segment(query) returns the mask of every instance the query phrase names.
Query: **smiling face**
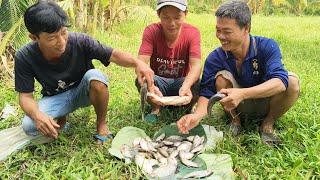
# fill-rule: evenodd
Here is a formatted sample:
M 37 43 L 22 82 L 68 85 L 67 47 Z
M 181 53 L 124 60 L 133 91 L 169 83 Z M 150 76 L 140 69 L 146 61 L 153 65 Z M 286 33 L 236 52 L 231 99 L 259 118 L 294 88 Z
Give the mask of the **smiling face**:
M 165 6 L 158 11 L 158 15 L 160 19 L 161 23 L 162 26 L 166 37 L 178 37 L 181 27 L 184 21 L 186 16 L 186 12 L 184 12 L 175 7 L 171 6 Z
M 50 61 L 50 60 L 59 59 L 61 56 L 65 51 L 67 43 L 68 37 L 68 32 L 66 27 L 62 27 L 61 29 L 56 32 L 51 33 L 43 32 L 38 35 L 39 36 L 33 35 L 29 36 L 34 40 L 37 41 L 40 49 L 45 58 Z
M 247 26 L 240 28 L 235 19 L 225 18 L 221 18 L 217 17 L 216 30 L 216 36 L 219 40 L 222 46 L 222 50 L 234 52 L 243 47 L 243 43 L 244 43 L 249 34 L 249 27 Z

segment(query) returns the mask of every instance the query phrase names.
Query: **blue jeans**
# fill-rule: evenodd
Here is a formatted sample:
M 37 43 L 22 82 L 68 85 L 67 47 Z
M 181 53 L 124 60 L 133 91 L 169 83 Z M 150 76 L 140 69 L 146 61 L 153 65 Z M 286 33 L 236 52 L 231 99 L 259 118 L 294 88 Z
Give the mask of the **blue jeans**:
M 179 91 L 185 79 L 184 77 L 174 79 L 172 78 L 168 78 L 162 77 L 155 75 L 154 78 L 154 82 L 155 86 L 157 86 L 162 94 L 164 95 L 162 96 L 177 96 L 179 95 Z M 194 97 L 198 97 L 199 95 L 200 83 L 199 79 L 197 82 L 193 84 L 191 88 L 192 94 Z M 139 92 L 140 90 L 140 84 L 139 84 L 137 79 L 136 78 L 135 84 L 138 90 Z
M 55 119 L 63 117 L 79 108 L 84 107 L 91 105 L 89 95 L 90 81 L 94 80 L 99 81 L 103 83 L 108 87 L 108 80 L 106 76 L 99 70 L 95 69 L 91 69 L 86 72 L 78 86 L 67 91 L 53 96 L 45 96 L 38 101 L 39 110 L 45 113 Z M 36 128 L 35 123 L 30 117 L 26 115 L 22 120 L 22 127 L 26 134 L 35 136 L 39 134 L 38 130 Z

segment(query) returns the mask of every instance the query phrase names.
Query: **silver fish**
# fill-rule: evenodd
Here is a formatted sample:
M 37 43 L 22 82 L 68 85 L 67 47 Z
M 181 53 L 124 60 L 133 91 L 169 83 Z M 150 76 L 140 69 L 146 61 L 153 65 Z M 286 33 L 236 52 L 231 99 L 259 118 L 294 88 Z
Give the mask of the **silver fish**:
M 146 159 L 144 155 L 140 154 L 139 154 L 135 156 L 135 162 L 142 170 L 148 174 L 151 174 L 153 170 L 153 166 L 157 164 L 158 162 L 155 160 L 150 160 Z
M 133 140 L 133 147 L 136 148 L 140 147 L 140 142 L 142 138 L 140 137 L 136 138 Z
M 158 152 L 163 156 L 166 157 L 170 156 L 169 155 L 166 150 L 165 148 L 158 148 Z
M 198 146 L 191 150 L 191 153 L 195 153 L 200 151 L 204 148 L 204 144 L 202 144 Z
M 183 139 L 183 137 L 174 135 L 170 136 L 164 139 L 167 141 L 170 141 L 174 143 L 175 142 L 179 142 L 180 140 L 180 143 Z
M 173 150 L 170 154 L 169 158 L 170 157 L 174 158 L 179 154 L 179 150 Z
M 189 167 L 193 167 L 196 168 L 200 166 L 197 164 L 197 163 L 187 159 L 181 159 L 181 162 L 185 165 Z
M 157 151 L 156 150 L 149 141 L 146 141 L 143 137 L 140 142 L 140 145 L 142 149 L 143 150 L 147 152 L 153 151 Z
M 188 136 L 187 139 L 188 141 L 193 142 L 195 136 Z
M 191 143 L 187 141 L 184 141 L 176 148 L 180 151 L 190 151 L 192 146 L 192 143 Z
M 192 158 L 194 155 L 193 153 L 184 151 L 180 151 L 179 154 L 180 159 L 188 159 L 188 160 Z
M 157 137 L 155 141 L 158 142 L 162 141 L 165 137 L 165 133 L 163 133 Z
M 126 144 L 122 144 L 124 145 L 121 145 L 120 150 L 121 154 L 126 158 L 133 159 L 134 157 L 137 153 L 133 148 Z
M 140 94 L 141 108 L 142 119 L 144 122 L 144 115 L 145 105 L 147 97 L 147 83 L 145 82 L 141 88 L 140 90 Z
M 160 179 L 174 174 L 177 168 L 177 162 L 175 158 L 168 158 L 167 164 L 164 166 L 160 166 L 160 167 L 155 169 L 150 175 L 155 178 L 158 179 Z
M 211 117 L 211 113 L 213 105 L 218 101 L 219 101 L 225 97 L 226 97 L 226 95 L 221 93 L 216 93 L 218 94 L 213 95 L 209 100 L 207 107 L 207 111 L 209 119 Z
M 187 174 L 186 175 L 182 177 L 182 179 L 191 178 L 202 178 L 207 177 L 213 174 L 213 171 L 208 169 L 208 170 L 195 171 Z
M 197 135 L 194 137 L 192 149 L 200 145 L 202 140 L 200 136 Z
M 174 143 L 170 141 L 163 140 L 162 142 L 166 145 L 173 145 Z
M 181 145 L 182 142 L 181 142 L 177 141 L 179 142 L 174 142 L 173 146 L 178 147 L 180 145 Z

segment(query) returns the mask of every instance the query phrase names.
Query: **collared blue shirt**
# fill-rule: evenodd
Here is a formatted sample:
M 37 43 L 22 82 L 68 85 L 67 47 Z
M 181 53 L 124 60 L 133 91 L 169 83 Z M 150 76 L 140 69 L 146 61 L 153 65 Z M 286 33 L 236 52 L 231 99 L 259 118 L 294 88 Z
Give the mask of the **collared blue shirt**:
M 216 73 L 222 70 L 226 70 L 230 72 L 241 87 L 245 88 L 249 87 L 253 87 L 273 78 L 278 78 L 282 81 L 286 88 L 288 87 L 288 72 L 286 71 L 282 62 L 282 56 L 278 44 L 272 39 L 256 36 L 250 36 L 250 44 L 248 53 L 246 57 L 241 66 L 240 74 L 237 71 L 236 64 L 236 60 L 231 52 L 226 52 L 220 47 L 211 52 L 207 58 L 205 63 L 200 86 L 200 96 L 205 96 L 203 97 L 209 98 L 216 93 L 215 80 Z

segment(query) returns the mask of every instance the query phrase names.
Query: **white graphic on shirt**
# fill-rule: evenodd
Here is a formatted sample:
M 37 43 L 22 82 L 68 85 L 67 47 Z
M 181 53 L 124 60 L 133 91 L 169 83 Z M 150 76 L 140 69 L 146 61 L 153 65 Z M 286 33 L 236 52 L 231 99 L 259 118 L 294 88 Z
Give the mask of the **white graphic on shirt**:
M 57 91 L 58 91 L 66 89 L 73 85 L 75 82 L 73 82 L 67 85 L 66 82 L 65 82 L 61 80 L 58 81 L 58 87 L 54 90 Z
M 182 70 L 184 66 L 179 64 L 175 67 L 171 69 L 169 69 L 168 70 L 167 65 L 163 64 L 160 67 L 159 65 L 158 72 L 160 76 L 163 75 L 175 76 L 177 77 L 179 76 L 179 72 L 181 68 Z

